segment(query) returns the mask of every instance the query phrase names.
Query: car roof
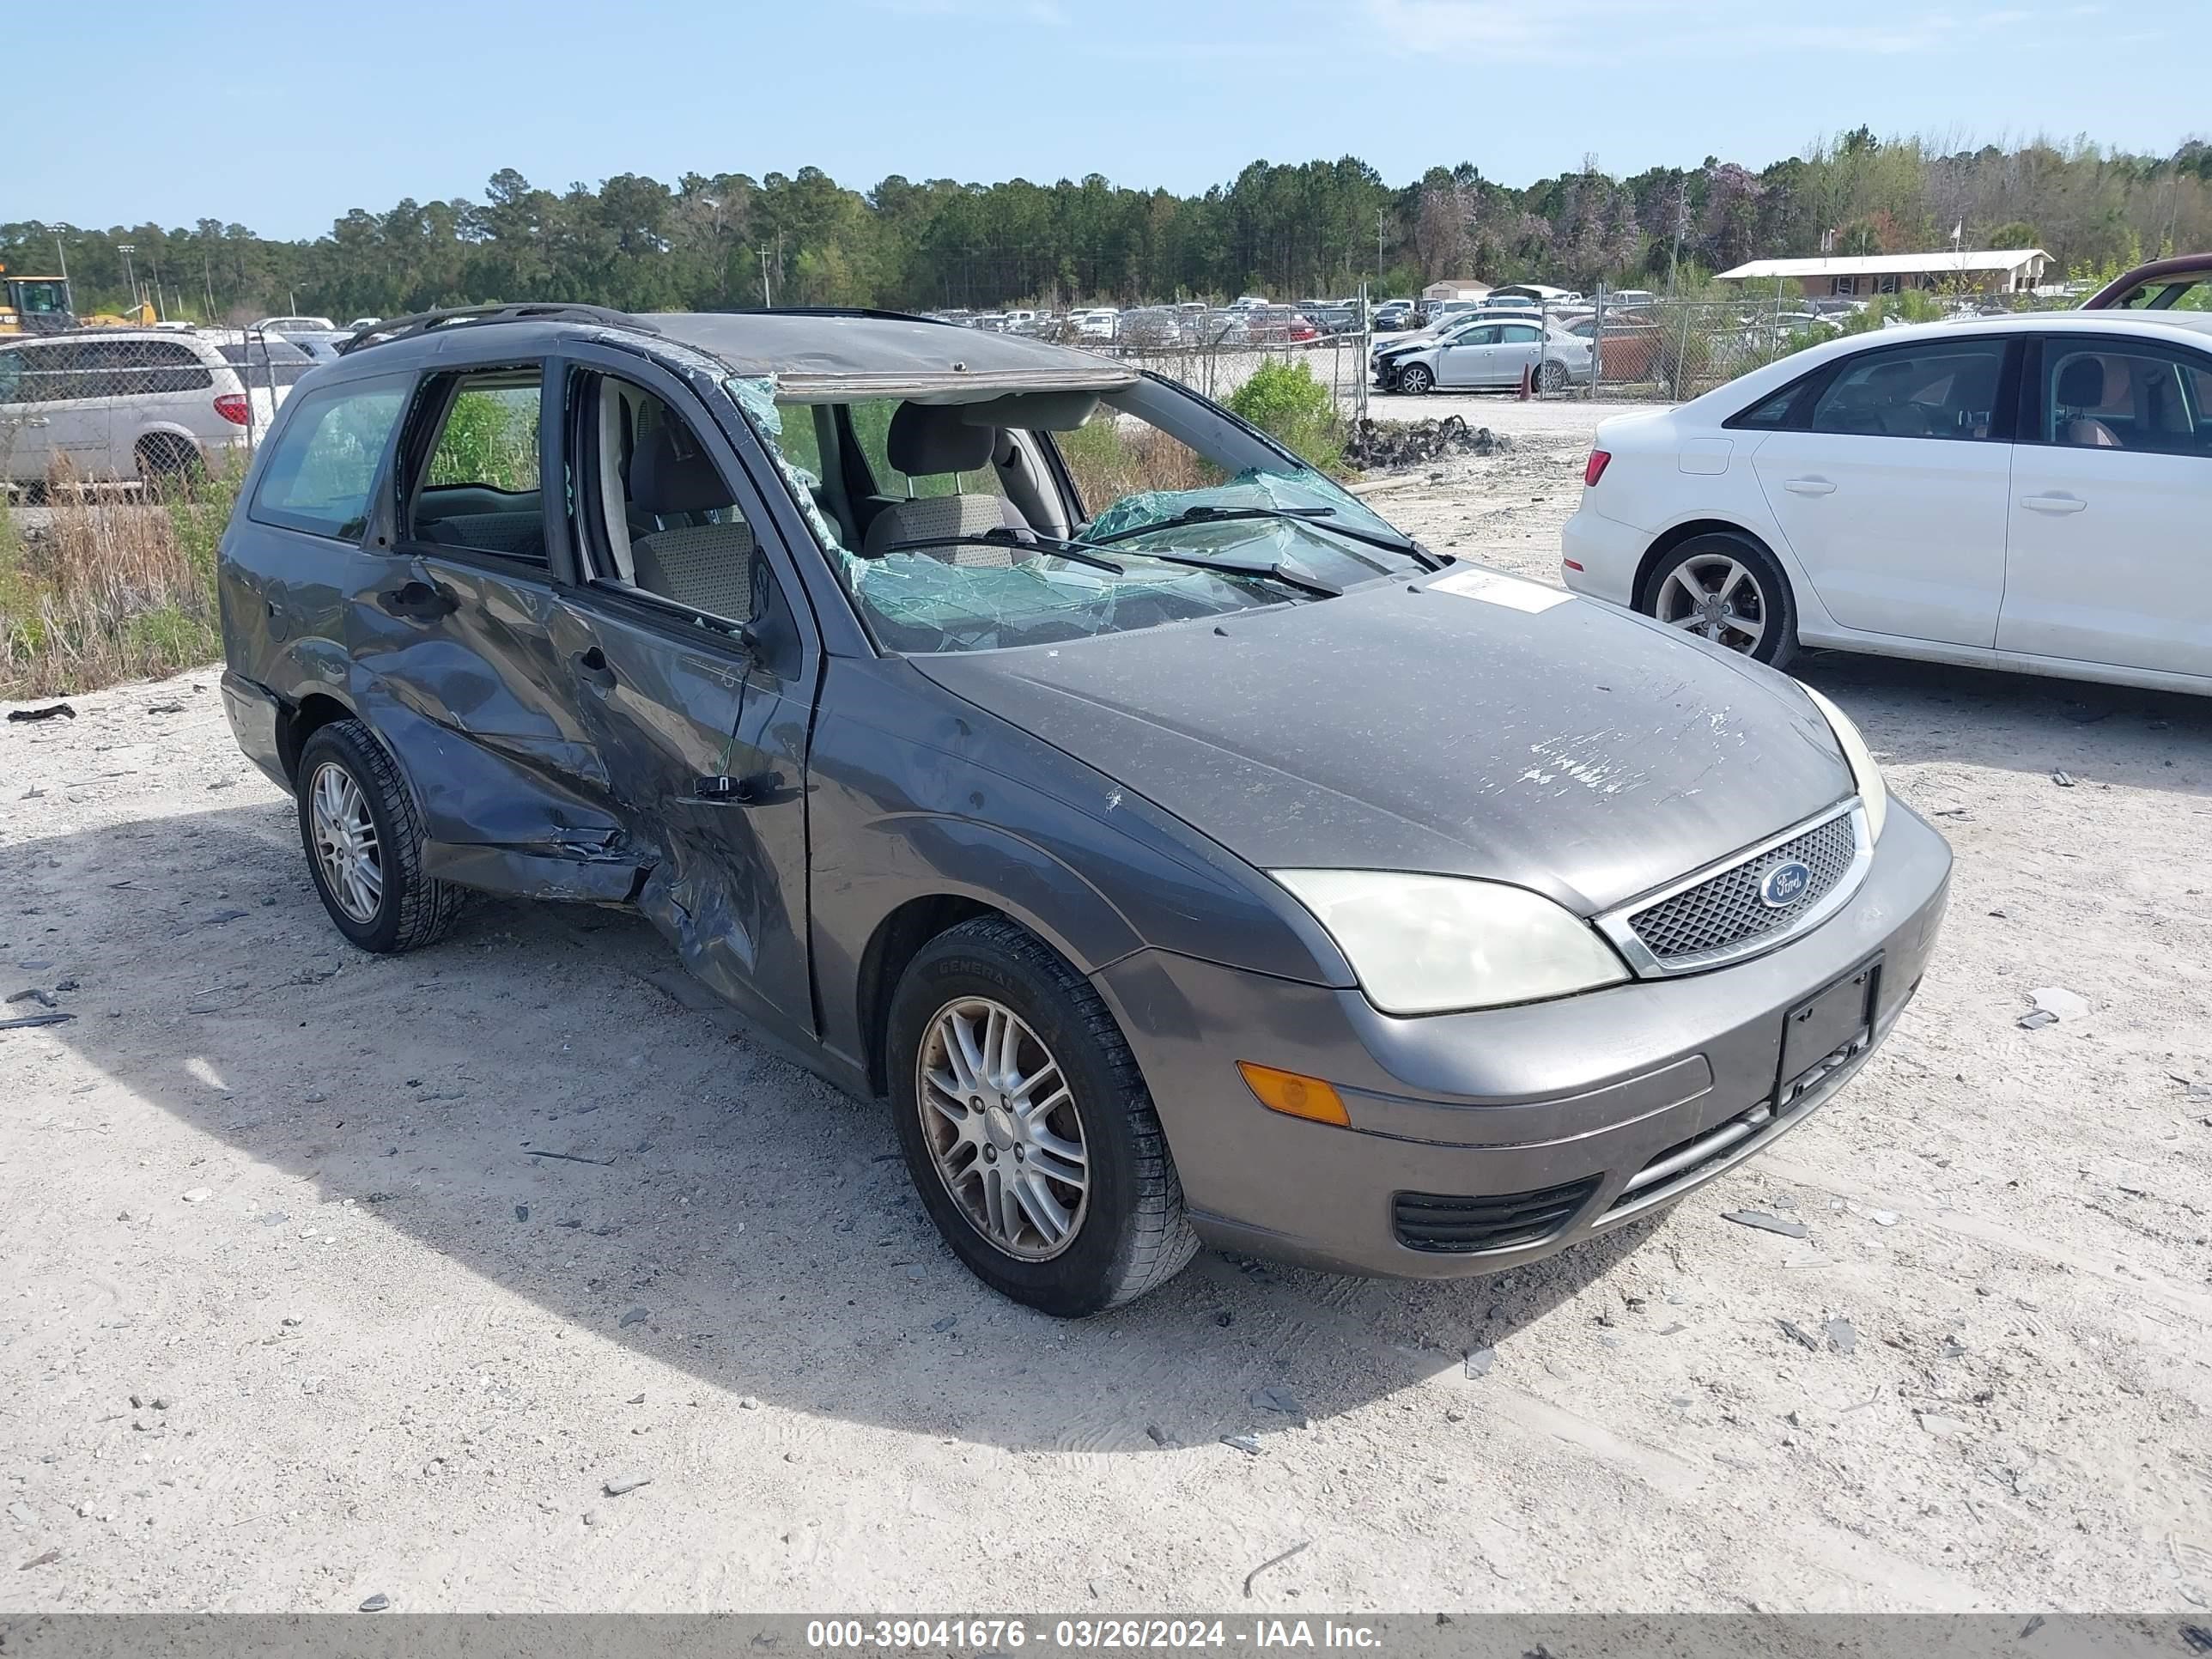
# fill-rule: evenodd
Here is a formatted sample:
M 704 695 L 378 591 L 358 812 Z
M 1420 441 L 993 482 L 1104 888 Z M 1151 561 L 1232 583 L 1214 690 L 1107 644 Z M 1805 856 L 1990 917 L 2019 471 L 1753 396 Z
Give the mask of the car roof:
M 959 403 L 1024 390 L 1116 391 L 1137 384 L 1136 373 L 1097 355 L 1024 336 L 970 328 L 906 313 L 844 309 L 744 310 L 625 314 L 586 307 L 514 307 L 514 314 L 426 313 L 422 318 L 393 319 L 357 337 L 341 360 L 366 372 L 441 355 L 463 340 L 476 347 L 489 339 L 531 349 L 552 337 L 612 338 L 649 350 L 655 338 L 710 356 L 739 377 L 775 379 L 779 399 L 793 402 L 834 402 L 894 397 Z
M 12 349 L 46 343 L 80 343 L 88 341 L 115 341 L 194 343 L 206 349 L 210 343 L 197 331 L 150 327 L 87 326 L 79 328 L 0 337 L 0 348 Z

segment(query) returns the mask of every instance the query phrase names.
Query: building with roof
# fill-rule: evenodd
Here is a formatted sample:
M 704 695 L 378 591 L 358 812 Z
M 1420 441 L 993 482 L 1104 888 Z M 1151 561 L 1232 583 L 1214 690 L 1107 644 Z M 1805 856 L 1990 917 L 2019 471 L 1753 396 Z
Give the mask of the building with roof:
M 1491 285 L 1472 278 L 1461 278 L 1435 282 L 1423 289 L 1421 297 L 1428 301 L 1480 301 L 1488 298 L 1493 291 Z
M 1717 281 L 1757 284 L 1794 283 L 1802 296 L 1857 298 L 1917 290 L 1998 294 L 2030 292 L 2042 282 L 2051 257 L 2041 249 L 1952 250 L 1919 253 L 1759 259 L 1720 273 Z

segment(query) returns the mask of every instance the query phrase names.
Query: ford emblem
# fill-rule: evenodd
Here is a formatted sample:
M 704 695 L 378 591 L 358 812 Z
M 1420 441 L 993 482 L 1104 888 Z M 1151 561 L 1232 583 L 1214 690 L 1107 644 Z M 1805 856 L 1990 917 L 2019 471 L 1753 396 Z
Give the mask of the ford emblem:
M 1785 908 L 1802 899 L 1809 890 L 1814 877 L 1810 869 L 1805 863 L 1793 860 L 1778 865 L 1766 872 L 1759 884 L 1758 893 L 1762 903 L 1770 908 Z

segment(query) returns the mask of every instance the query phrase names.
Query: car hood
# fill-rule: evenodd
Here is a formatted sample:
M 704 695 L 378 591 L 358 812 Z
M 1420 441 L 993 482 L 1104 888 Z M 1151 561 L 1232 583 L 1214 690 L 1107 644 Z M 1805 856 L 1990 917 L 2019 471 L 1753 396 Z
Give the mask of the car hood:
M 1337 599 L 1045 646 L 909 657 L 910 665 L 942 687 L 1083 761 L 1259 868 L 1370 867 L 1497 879 L 1543 892 L 1583 915 L 1606 909 L 1793 824 L 1849 796 L 1854 782 L 1831 731 L 1811 702 L 1784 677 L 1627 612 L 1464 563 L 1439 577 L 1374 582 Z

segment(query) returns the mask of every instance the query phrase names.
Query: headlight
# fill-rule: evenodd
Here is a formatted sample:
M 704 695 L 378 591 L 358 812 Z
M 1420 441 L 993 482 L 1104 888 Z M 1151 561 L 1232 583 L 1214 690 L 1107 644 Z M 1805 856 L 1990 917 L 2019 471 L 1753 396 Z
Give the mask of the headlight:
M 1856 726 L 1831 700 L 1809 686 L 1802 686 L 1827 720 L 1848 763 L 1864 806 L 1870 836 L 1878 840 L 1886 822 L 1888 795 L 1881 771 Z
M 1628 977 L 1623 964 L 1592 928 L 1560 906 L 1528 890 L 1481 880 L 1383 872 L 1320 869 L 1274 871 L 1271 875 L 1305 904 L 1340 946 L 1370 1000 L 1388 1013 L 1413 1015 L 1530 1002 L 1617 983 Z

